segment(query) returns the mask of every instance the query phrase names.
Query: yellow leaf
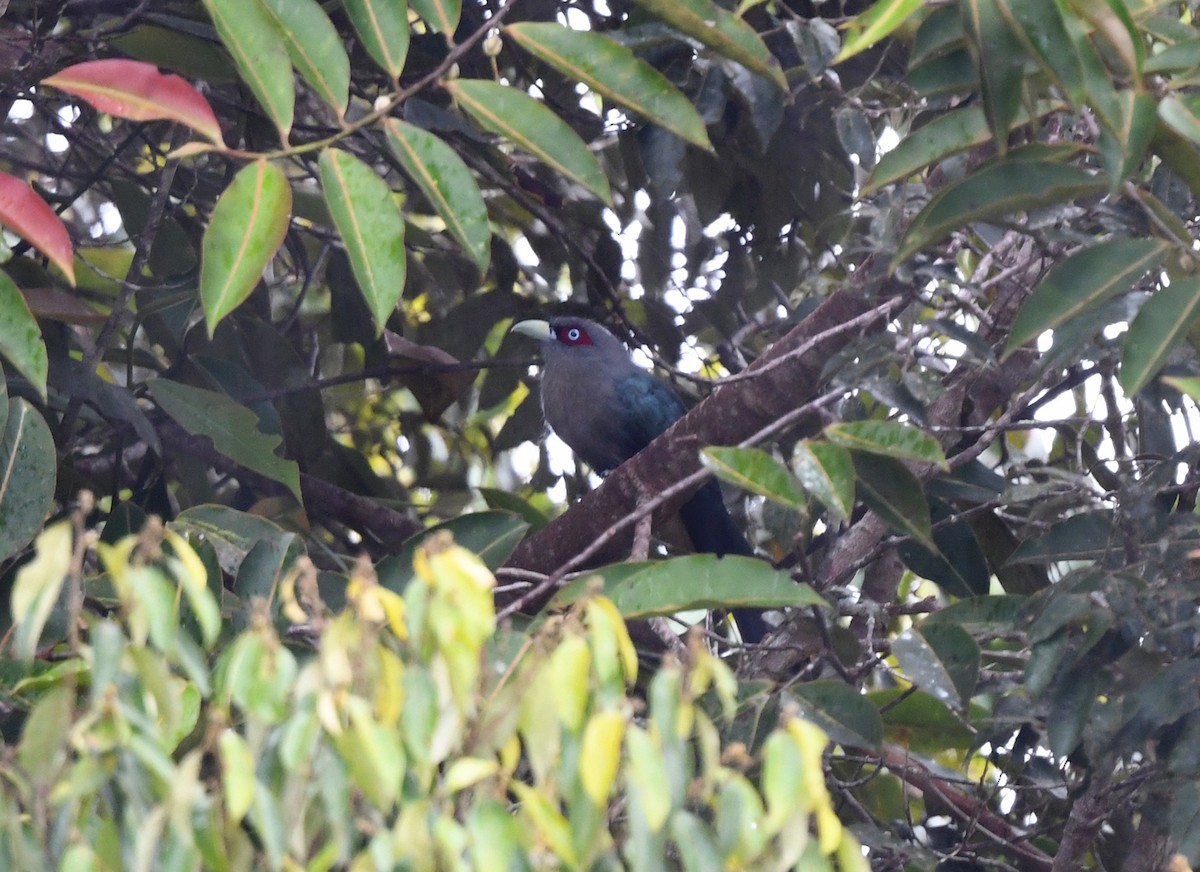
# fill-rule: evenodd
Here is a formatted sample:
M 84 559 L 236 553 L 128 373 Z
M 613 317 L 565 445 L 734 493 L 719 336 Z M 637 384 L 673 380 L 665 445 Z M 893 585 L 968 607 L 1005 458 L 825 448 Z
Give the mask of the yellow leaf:
M 218 742 L 221 764 L 221 776 L 228 820 L 236 824 L 240 822 L 249 811 L 253 804 L 257 787 L 255 772 L 255 761 L 244 739 L 232 730 L 226 729 L 221 733 Z
M 470 787 L 500 771 L 499 763 L 495 760 L 471 757 L 464 757 L 453 762 L 447 771 L 444 780 L 445 790 L 454 793 Z
M 620 763 L 622 741 L 626 724 L 625 717 L 618 711 L 608 711 L 595 714 L 589 721 L 584 732 L 580 757 L 580 773 L 583 787 L 596 806 L 606 806 Z

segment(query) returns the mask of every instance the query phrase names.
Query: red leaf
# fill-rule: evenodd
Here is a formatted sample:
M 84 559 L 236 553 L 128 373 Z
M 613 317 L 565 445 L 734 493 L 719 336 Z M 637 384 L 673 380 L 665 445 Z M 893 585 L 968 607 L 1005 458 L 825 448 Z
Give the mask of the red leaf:
M 11 175 L 0 172 L 0 223 L 21 237 L 37 249 L 65 274 L 71 285 L 75 284 L 72 244 L 67 230 L 61 219 L 33 189 L 29 184 Z
M 210 105 L 203 95 L 180 76 L 161 72 L 153 64 L 125 59 L 105 59 L 76 64 L 42 80 L 41 84 L 52 86 L 83 99 L 99 110 L 118 117 L 139 121 L 164 119 L 176 121 L 188 126 L 218 144 L 224 144 L 219 123 Z

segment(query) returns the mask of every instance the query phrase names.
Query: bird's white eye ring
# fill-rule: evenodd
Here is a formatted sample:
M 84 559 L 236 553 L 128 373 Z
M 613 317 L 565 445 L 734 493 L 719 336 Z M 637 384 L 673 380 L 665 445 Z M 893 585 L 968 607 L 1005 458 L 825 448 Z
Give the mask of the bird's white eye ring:
M 573 328 L 568 328 L 567 335 L 567 339 L 570 341 L 578 341 L 581 334 L 579 328 Z

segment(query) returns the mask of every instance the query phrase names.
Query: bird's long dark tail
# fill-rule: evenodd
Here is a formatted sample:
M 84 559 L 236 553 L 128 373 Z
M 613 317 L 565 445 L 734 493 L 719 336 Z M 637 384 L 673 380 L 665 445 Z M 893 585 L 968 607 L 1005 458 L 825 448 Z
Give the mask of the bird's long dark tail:
M 697 551 L 715 554 L 719 557 L 727 554 L 753 556 L 753 549 L 726 509 L 719 484 L 714 480 L 710 480 L 679 510 L 680 517 Z M 750 608 L 734 608 L 732 612 L 743 641 L 749 643 L 761 642 L 771 628 L 764 619 L 763 610 Z

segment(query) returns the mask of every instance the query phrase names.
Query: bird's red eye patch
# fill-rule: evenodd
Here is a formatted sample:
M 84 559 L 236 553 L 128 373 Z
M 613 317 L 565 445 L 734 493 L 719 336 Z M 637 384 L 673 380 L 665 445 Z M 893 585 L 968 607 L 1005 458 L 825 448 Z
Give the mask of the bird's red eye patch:
M 562 343 L 569 346 L 592 345 L 593 343 L 587 332 L 583 327 L 573 324 L 569 324 L 554 328 L 557 339 Z

